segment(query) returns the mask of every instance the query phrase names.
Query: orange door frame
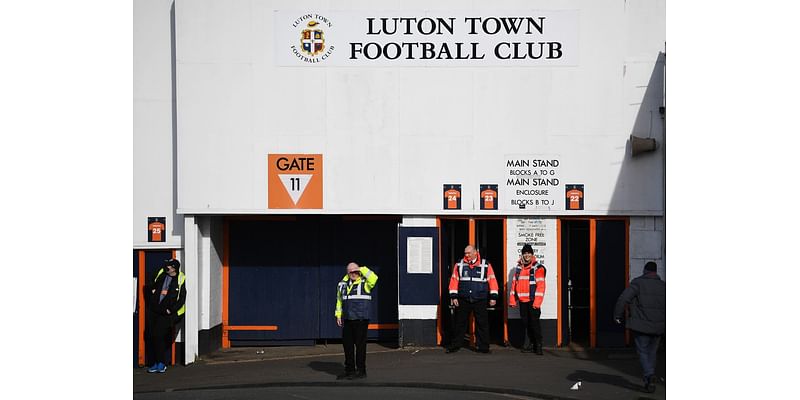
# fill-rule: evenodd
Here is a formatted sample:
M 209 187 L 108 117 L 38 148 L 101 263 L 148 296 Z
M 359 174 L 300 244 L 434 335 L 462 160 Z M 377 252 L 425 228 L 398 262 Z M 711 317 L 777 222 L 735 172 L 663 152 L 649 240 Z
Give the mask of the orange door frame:
M 563 335 L 562 322 L 563 320 L 561 295 L 562 281 L 562 256 L 561 258 L 562 250 L 561 232 L 562 230 L 562 219 L 558 218 L 556 222 L 556 231 L 557 239 L 556 237 L 557 249 L 557 290 L 559 294 L 557 298 L 557 347 L 563 347 Z
M 221 272 L 222 272 L 222 348 L 231 348 L 228 332 L 229 326 L 229 306 L 228 302 L 229 286 L 229 259 L 230 251 L 229 218 L 225 217 L 223 224 L 223 256 Z
M 442 289 L 441 291 L 442 268 L 441 235 L 441 221 L 440 217 L 436 217 L 436 230 L 438 234 L 439 241 L 437 244 L 439 251 L 439 257 L 438 261 L 439 267 L 439 276 L 440 282 L 438 282 L 439 292 L 439 304 L 437 308 L 437 345 L 442 345 L 442 317 L 443 309 L 441 303 L 441 297 Z
M 140 365 L 145 365 L 145 356 L 146 348 L 144 339 L 145 321 L 145 300 L 143 295 L 145 275 L 145 250 L 138 250 L 138 280 L 137 289 L 139 317 L 138 344 L 139 342 L 138 363 Z

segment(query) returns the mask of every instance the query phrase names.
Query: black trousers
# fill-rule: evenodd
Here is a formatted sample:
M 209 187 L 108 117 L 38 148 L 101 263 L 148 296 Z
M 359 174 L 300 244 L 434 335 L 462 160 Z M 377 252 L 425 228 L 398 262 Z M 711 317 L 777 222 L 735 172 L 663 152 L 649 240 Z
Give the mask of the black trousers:
M 455 332 L 451 346 L 454 348 L 462 347 L 465 333 L 467 332 L 468 317 L 470 313 L 474 314 L 476 329 L 476 345 L 479 350 L 489 350 L 489 330 L 488 323 L 487 300 L 478 300 L 474 302 L 470 302 L 467 298 L 459 298 L 459 305 L 456 309 L 456 323 Z
M 148 359 L 148 366 L 160 362 L 168 366 L 171 362 L 171 357 L 167 355 L 171 347 L 173 336 L 174 317 L 166 315 L 161 315 L 148 310 L 145 330 L 146 346 L 146 352 Z
M 542 345 L 542 334 L 540 322 L 541 309 L 534 309 L 532 300 L 529 302 L 520 302 L 519 309 L 522 324 L 527 334 L 527 338 L 532 346 L 539 347 Z
M 356 368 L 362 372 L 366 372 L 366 345 L 369 320 L 349 320 L 345 319 L 343 322 L 343 344 L 345 356 L 345 372 L 355 372 Z

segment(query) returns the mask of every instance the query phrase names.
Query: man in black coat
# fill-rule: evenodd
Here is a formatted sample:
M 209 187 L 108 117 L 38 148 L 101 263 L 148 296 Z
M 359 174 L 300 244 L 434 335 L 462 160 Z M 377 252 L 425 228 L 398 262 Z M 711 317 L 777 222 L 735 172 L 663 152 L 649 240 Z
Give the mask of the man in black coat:
M 180 270 L 180 262 L 175 259 L 166 260 L 163 269 L 159 270 L 152 284 L 145 286 L 145 291 L 147 306 L 147 317 L 145 330 L 146 348 L 149 358 L 153 363 L 148 372 L 164 373 L 169 359 L 167 353 L 174 337 L 174 327 L 183 317 L 185 311 L 186 289 L 184 285 L 186 277 Z
M 635 345 L 643 371 L 644 387 L 645 391 L 651 393 L 655 392 L 657 353 L 662 336 L 665 332 L 666 300 L 666 292 L 665 283 L 657 273 L 657 264 L 652 261 L 645 263 L 643 275 L 634 279 L 618 298 L 614 311 L 615 322 L 621 325 L 624 314 L 625 306 L 628 305 L 629 315 L 626 321 L 626 326 L 633 332 Z

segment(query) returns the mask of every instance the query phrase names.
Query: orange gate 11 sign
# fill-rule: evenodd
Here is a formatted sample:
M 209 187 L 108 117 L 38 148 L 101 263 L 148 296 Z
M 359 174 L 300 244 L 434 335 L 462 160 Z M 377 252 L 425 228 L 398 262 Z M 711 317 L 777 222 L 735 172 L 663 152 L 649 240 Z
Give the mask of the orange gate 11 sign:
M 323 159 L 321 154 L 268 154 L 268 209 L 321 209 L 323 205 Z

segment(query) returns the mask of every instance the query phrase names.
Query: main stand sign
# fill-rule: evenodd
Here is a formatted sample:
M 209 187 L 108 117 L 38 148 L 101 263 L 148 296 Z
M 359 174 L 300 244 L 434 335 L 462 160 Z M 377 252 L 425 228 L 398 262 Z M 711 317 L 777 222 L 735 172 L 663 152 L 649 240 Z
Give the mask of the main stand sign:
M 321 154 L 268 154 L 268 209 L 323 209 L 323 160 Z
M 563 184 L 560 178 L 560 169 L 561 165 L 560 156 L 556 155 L 506 155 L 504 167 L 502 205 L 504 210 L 525 210 L 544 211 L 559 210 L 563 209 Z

